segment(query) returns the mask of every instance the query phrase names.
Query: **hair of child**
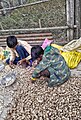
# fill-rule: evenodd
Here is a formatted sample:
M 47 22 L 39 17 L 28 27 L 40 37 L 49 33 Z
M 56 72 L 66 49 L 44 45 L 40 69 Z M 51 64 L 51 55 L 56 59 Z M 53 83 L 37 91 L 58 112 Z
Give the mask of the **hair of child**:
M 8 36 L 6 40 L 8 48 L 9 47 L 10 48 L 14 48 L 17 44 L 17 38 L 14 36 Z
M 31 56 L 33 59 L 34 60 L 35 60 L 41 56 L 39 55 L 43 55 L 44 53 L 44 51 L 41 46 L 37 45 L 31 48 Z

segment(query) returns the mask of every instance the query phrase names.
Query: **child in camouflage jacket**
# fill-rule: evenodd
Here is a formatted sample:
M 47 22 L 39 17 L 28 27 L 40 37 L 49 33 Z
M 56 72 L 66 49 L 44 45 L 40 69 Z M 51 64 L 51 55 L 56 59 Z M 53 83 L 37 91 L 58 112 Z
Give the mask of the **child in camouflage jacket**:
M 37 59 L 38 63 L 38 64 L 35 69 L 32 75 L 32 81 L 37 80 L 35 79 L 41 76 L 41 75 L 46 76 L 50 79 L 46 82 L 48 82 L 48 86 L 51 87 L 52 87 L 62 84 L 69 79 L 71 73 L 64 59 L 60 53 L 58 49 L 51 46 L 46 47 L 46 49 L 44 50 L 39 46 L 38 45 L 31 48 L 31 55 L 34 60 Z

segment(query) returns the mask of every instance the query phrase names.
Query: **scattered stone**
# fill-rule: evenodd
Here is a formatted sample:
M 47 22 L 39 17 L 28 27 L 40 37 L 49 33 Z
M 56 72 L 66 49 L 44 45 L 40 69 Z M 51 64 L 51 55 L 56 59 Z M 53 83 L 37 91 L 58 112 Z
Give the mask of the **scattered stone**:
M 39 79 L 33 84 L 31 83 L 30 85 L 30 79 L 34 68 L 28 67 L 30 68 L 21 68 L 17 66 L 13 69 L 10 68 L 6 70 L 6 66 L 5 68 L 0 74 L 4 72 L 5 76 L 9 71 L 13 72 L 12 71 L 16 73 L 17 79 L 11 86 L 3 88 L 0 87 L 0 120 L 80 120 L 81 118 L 81 82 L 80 78 L 70 78 L 67 82 L 62 85 L 58 87 L 50 88 L 48 87 L 46 82 L 44 78 L 43 80 L 43 77 Z

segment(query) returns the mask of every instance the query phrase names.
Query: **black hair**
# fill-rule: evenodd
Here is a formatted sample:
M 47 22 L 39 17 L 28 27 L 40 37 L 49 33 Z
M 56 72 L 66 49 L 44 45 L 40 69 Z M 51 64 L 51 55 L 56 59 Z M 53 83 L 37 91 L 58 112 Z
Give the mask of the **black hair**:
M 41 46 L 37 45 L 31 48 L 31 56 L 33 60 L 34 60 L 40 57 L 40 55 L 43 55 L 44 53 L 44 51 Z
M 14 36 L 8 36 L 6 40 L 8 48 L 9 47 L 10 48 L 14 48 L 17 44 L 17 38 Z

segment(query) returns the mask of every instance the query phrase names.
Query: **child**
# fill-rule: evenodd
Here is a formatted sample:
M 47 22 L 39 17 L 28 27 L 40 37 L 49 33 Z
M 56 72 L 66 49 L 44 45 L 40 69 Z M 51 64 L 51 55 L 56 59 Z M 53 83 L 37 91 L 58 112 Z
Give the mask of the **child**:
M 6 60 L 6 63 L 12 65 L 10 64 L 15 64 L 16 66 L 17 63 L 22 64 L 25 62 L 29 65 L 31 66 L 32 62 L 31 57 L 30 53 L 31 55 L 31 47 L 26 41 L 22 41 L 18 40 L 17 42 L 17 38 L 14 36 L 8 36 L 6 41 L 7 43 L 7 45 L 10 49 L 11 54 L 10 58 Z
M 41 77 L 39 76 L 44 76 L 49 78 L 50 79 L 46 82 L 48 82 L 48 86 L 51 87 L 55 87 L 53 86 L 59 85 L 63 83 L 69 79 L 70 75 L 71 74 L 69 69 L 64 59 L 60 54 L 59 50 L 58 49 L 51 46 L 45 47 L 47 48 L 43 51 L 42 47 L 41 47 L 37 45 L 37 46 L 32 47 L 31 50 L 31 55 L 34 60 L 37 59 L 38 63 L 38 64 L 35 69 L 32 75 L 32 82 L 36 80 L 36 78 Z

